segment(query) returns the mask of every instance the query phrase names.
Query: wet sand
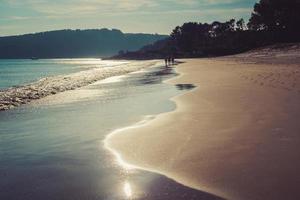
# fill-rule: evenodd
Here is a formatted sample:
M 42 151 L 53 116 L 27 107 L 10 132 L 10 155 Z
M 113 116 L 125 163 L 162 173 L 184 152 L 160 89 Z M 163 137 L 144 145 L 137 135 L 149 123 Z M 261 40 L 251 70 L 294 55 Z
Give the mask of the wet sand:
M 291 55 L 289 51 L 278 51 L 253 54 L 244 54 L 232 57 L 226 57 L 215 59 L 187 59 L 176 68 L 181 75 L 168 81 L 171 84 L 192 84 L 198 87 L 189 92 L 171 99 L 177 104 L 177 110 L 159 115 L 156 118 L 143 125 L 126 129 L 110 136 L 106 141 L 110 147 L 119 152 L 123 160 L 133 165 L 152 171 L 158 172 L 188 186 L 220 196 L 227 199 L 264 200 L 300 199 L 300 177 L 299 173 L 300 165 L 300 138 L 299 134 L 300 126 L 300 67 L 299 50 L 295 49 L 296 53 Z
M 173 69 L 158 65 L 159 66 L 149 68 L 124 75 L 111 77 L 87 86 L 53 95 L 35 101 L 30 104 L 0 113 L 0 199 L 7 200 L 71 200 L 80 199 L 97 200 L 102 199 L 127 200 L 172 200 L 176 199 L 189 200 L 193 199 L 210 200 L 223 200 L 217 196 L 187 187 L 159 174 L 149 172 L 144 170 L 128 169 L 116 162 L 115 156 L 103 146 L 103 140 L 112 130 L 132 124 L 141 119 L 150 119 L 152 115 L 170 111 L 175 109 L 174 103 L 169 101 L 170 98 L 181 93 L 183 88 L 178 88 L 161 82 L 177 75 Z M 143 106 L 147 101 L 147 107 Z

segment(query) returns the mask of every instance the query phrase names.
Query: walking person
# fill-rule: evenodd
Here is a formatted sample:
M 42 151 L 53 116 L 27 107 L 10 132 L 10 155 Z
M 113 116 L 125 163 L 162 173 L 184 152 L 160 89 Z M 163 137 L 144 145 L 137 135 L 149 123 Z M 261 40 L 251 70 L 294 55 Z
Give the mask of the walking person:
M 163 59 L 165 60 L 165 66 L 168 67 L 168 59 L 167 58 Z
M 168 64 L 171 65 L 171 57 L 169 55 L 168 60 Z

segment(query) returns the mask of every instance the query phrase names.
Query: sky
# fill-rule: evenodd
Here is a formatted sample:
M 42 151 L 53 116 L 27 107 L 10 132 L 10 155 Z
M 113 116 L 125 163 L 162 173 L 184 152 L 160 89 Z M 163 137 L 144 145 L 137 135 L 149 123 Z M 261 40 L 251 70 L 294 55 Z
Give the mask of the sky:
M 0 0 L 0 36 L 15 35 L 61 29 L 86 29 L 115 28 L 127 33 L 149 33 L 170 34 L 173 28 L 186 22 L 200 22 L 225 21 L 232 18 L 249 20 L 254 4 L 258 0 Z

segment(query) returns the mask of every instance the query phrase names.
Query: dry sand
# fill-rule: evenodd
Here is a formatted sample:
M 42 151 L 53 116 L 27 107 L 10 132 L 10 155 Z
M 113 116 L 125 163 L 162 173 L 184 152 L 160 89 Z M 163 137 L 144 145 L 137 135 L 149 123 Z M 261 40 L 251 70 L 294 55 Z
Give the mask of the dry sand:
M 193 84 L 198 87 L 185 94 L 171 99 L 177 103 L 177 109 L 173 112 L 161 114 L 146 124 L 112 134 L 106 141 L 109 146 L 119 152 L 124 160 L 129 163 L 147 169 L 161 173 L 186 185 L 221 196 L 227 199 L 258 200 L 292 200 L 300 199 L 300 64 L 300 51 L 296 49 L 296 54 L 279 49 L 270 54 L 270 51 L 244 54 L 232 57 L 226 57 L 215 59 L 191 59 L 178 66 L 177 70 L 181 75 L 169 81 L 170 84 Z

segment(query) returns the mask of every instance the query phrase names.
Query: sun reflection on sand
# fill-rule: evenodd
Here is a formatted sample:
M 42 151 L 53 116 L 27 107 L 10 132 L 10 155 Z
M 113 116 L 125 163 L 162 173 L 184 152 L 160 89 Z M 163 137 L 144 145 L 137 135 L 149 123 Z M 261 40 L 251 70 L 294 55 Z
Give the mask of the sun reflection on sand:
M 125 196 L 127 199 L 131 199 L 133 195 L 132 193 L 132 189 L 130 184 L 127 180 L 124 184 L 123 191 L 124 189 Z
M 130 164 L 125 162 L 122 158 L 120 154 L 115 150 L 110 147 L 109 146 L 107 143 L 107 138 L 104 142 L 104 147 L 108 150 L 114 155 L 116 164 L 122 168 L 126 173 L 133 172 L 136 168 L 136 167 Z
M 104 142 L 104 147 L 112 153 L 115 157 L 116 163 L 120 166 L 127 172 L 132 172 L 139 168 L 140 167 L 136 166 L 130 164 L 123 160 L 121 154 L 110 146 L 111 138 L 112 137 L 116 134 L 125 130 L 127 130 L 135 128 L 143 125 L 151 119 L 153 119 L 153 116 L 146 116 L 145 119 L 139 122 L 134 125 L 123 128 L 117 129 L 108 135 L 106 137 L 103 142 Z
M 138 166 L 136 166 L 126 162 L 122 157 L 122 155 L 112 147 L 111 140 L 113 136 L 125 130 L 133 129 L 144 125 L 151 120 L 155 118 L 154 116 L 150 115 L 149 116 L 145 116 L 144 119 L 137 123 L 133 125 L 123 128 L 117 129 L 112 132 L 106 136 L 106 138 L 102 141 L 105 149 L 106 149 L 111 153 L 113 154 L 115 159 L 114 158 L 113 163 L 120 167 L 121 177 L 120 176 L 121 181 L 120 183 L 122 195 L 123 196 L 127 199 L 136 199 L 139 197 L 144 195 L 144 191 L 140 189 L 139 182 L 135 180 L 133 186 L 128 180 L 131 176 L 131 175 L 139 173 L 138 171 L 141 169 L 144 170 Z

